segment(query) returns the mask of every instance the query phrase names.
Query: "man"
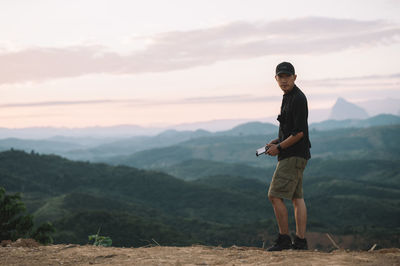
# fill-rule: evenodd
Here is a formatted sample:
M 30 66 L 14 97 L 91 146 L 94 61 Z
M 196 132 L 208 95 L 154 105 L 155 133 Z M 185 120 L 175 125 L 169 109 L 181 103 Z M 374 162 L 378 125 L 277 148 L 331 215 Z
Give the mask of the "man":
M 270 141 L 267 145 L 268 149 L 267 154 L 271 156 L 278 156 L 278 163 L 271 182 L 268 193 L 268 197 L 272 204 L 278 225 L 279 229 L 279 235 L 274 245 L 267 250 L 269 251 L 279 251 L 287 249 L 299 249 L 304 250 L 308 249 L 307 242 L 305 237 L 307 214 L 306 206 L 303 197 L 302 182 L 303 172 L 308 160 L 310 157 L 310 145 L 308 130 L 308 109 L 306 96 L 303 93 L 295 84 L 296 77 L 294 68 L 292 64 L 287 62 L 283 62 L 277 65 L 275 78 L 279 86 L 284 93 L 281 108 L 281 112 L 277 119 L 280 123 L 279 130 L 279 138 Z M 292 200 L 296 224 L 296 235 L 293 242 L 289 235 L 288 222 L 288 215 L 286 207 L 284 203 L 284 199 Z

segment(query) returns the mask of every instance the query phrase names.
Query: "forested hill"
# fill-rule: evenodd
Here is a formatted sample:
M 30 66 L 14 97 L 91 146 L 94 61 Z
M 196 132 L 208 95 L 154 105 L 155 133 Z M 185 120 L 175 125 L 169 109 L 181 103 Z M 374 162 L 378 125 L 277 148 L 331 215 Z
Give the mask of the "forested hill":
M 130 245 L 129 240 L 144 246 L 153 237 L 165 244 L 181 245 L 196 242 L 214 244 L 224 243 L 224 237 L 213 236 L 219 234 L 221 227 L 226 229 L 236 225 L 259 221 L 271 216 L 272 210 L 265 204 L 264 185 L 258 180 L 248 180 L 258 184 L 255 193 L 250 194 L 222 189 L 203 184 L 189 183 L 160 172 L 145 171 L 123 166 L 113 166 L 71 161 L 52 155 L 29 154 L 19 151 L 0 152 L 0 184 L 10 192 L 22 192 L 29 208 L 39 220 L 52 219 L 58 231 L 54 241 L 61 242 L 73 242 L 86 243 L 88 235 L 96 232 L 101 224 L 103 233 L 112 234 L 115 245 Z
M 141 170 L 130 167 L 72 161 L 53 155 L 43 155 L 12 150 L 0 153 L 0 186 L 4 186 L 7 192 L 22 192 L 24 200 L 37 221 L 51 220 L 58 231 L 54 237 L 56 243 L 87 243 L 88 235 L 95 234 L 100 226 L 102 234 L 112 238 L 115 246 L 141 246 L 152 243 L 152 239 L 163 245 L 188 245 L 196 243 L 215 245 L 238 245 L 261 246 L 263 241 L 270 243 L 276 235 L 276 226 L 273 219 L 273 211 L 266 198 L 266 185 L 270 177 L 269 170 L 265 170 L 265 180 L 245 178 L 245 172 L 239 172 L 234 176 L 224 175 L 204 176 L 194 181 L 188 182 L 160 172 Z M 351 248 L 364 248 L 372 242 L 379 243 L 382 247 L 398 245 L 400 210 L 399 204 L 400 192 L 400 161 L 386 160 L 355 160 L 351 161 L 314 159 L 310 161 L 304 185 L 309 212 L 309 231 L 354 236 Z M 314 239 L 313 246 L 323 245 Z M 203 167 L 207 167 L 207 162 L 203 160 Z
M 155 209 L 160 209 L 172 215 L 205 219 L 215 222 L 225 222 L 227 216 L 231 217 L 234 223 L 243 222 L 246 218 L 234 211 L 239 211 L 246 215 L 261 218 L 266 214 L 258 210 L 265 204 L 261 202 L 257 203 L 252 202 L 252 198 L 242 194 L 238 200 L 236 193 L 221 190 L 204 185 L 189 183 L 160 172 L 140 170 L 135 168 L 122 166 L 111 166 L 104 164 L 94 164 L 86 162 L 76 162 L 52 155 L 41 155 L 33 153 L 29 154 L 18 151 L 7 151 L 0 154 L 1 183 L 10 191 L 18 191 L 23 193 L 40 192 L 46 195 L 53 196 L 76 192 L 111 197 L 120 201 L 132 202 Z M 225 206 L 218 198 L 226 199 L 233 207 Z M 191 213 L 192 209 L 196 209 L 196 214 Z
M 255 150 L 265 144 L 271 139 L 276 138 L 276 134 L 267 135 L 261 134 L 259 135 L 237 136 L 209 136 L 197 138 L 166 147 L 156 148 L 140 151 L 128 156 L 119 156 L 103 159 L 104 162 L 115 164 L 122 164 L 135 167 L 149 169 L 162 169 L 177 165 L 189 160 L 208 160 L 227 163 L 244 164 L 255 167 L 261 167 L 272 166 L 276 164 L 276 159 L 263 156 L 259 157 L 255 157 Z M 311 152 L 313 159 L 318 158 L 333 160 L 373 159 L 380 160 L 400 160 L 400 125 L 390 125 L 365 128 L 345 128 L 326 131 L 314 130 L 310 132 L 310 136 L 312 145 Z

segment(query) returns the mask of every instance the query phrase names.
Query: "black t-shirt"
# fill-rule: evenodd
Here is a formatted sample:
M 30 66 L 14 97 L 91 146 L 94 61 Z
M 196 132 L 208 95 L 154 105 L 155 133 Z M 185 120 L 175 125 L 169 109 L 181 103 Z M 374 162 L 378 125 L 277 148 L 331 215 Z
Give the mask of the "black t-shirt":
M 303 138 L 293 145 L 281 151 L 278 155 L 278 161 L 289 157 L 296 156 L 302 157 L 308 160 L 311 158 L 310 151 L 311 144 L 309 139 L 308 124 L 307 120 L 308 118 L 308 109 L 306 96 L 303 93 L 295 84 L 293 88 L 289 93 L 283 95 L 281 108 L 281 112 L 277 119 L 280 123 L 279 130 L 279 141 L 281 142 L 288 138 L 291 135 L 295 135 L 300 132 L 304 134 Z

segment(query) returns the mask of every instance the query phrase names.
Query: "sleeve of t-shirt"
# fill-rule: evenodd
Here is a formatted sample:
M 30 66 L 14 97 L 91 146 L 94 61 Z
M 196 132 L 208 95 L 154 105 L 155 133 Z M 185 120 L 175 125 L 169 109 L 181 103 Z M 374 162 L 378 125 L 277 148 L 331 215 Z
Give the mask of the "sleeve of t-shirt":
M 300 132 L 306 132 L 307 126 L 307 119 L 308 113 L 307 102 L 306 98 L 302 97 L 295 97 L 293 104 L 293 117 L 294 125 L 293 129 L 291 133 L 293 136 Z

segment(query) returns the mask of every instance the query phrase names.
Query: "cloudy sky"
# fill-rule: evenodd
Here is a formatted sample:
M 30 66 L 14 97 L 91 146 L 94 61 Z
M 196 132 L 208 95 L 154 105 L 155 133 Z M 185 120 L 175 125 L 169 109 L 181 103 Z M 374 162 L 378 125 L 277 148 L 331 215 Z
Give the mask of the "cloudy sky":
M 297 84 L 307 94 L 310 111 L 331 107 L 339 96 L 356 103 L 372 100 L 400 98 L 400 1 L 394 0 L 275 1 L 263 0 L 108 0 L 1 0 L 0 6 L 0 127 L 21 127 L 44 126 L 69 127 L 103 126 L 130 124 L 145 126 L 166 125 L 223 119 L 261 119 L 278 114 L 282 94 L 274 79 L 275 64 L 288 60 L 294 64 L 298 75 Z

